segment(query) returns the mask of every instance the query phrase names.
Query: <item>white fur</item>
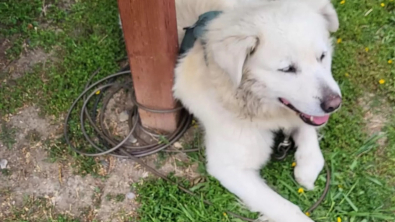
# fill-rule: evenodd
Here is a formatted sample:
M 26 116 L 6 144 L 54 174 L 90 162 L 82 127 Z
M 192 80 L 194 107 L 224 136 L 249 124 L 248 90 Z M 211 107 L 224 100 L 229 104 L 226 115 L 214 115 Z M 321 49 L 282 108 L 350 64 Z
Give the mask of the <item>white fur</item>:
M 223 186 L 243 200 L 251 210 L 260 212 L 273 221 L 280 222 L 305 222 L 312 221 L 295 205 L 282 197 L 268 187 L 260 176 L 259 171 L 270 158 L 273 139 L 272 131 L 282 128 L 291 133 L 297 145 L 295 176 L 296 180 L 307 189 L 313 189 L 315 181 L 324 164 L 324 159 L 319 147 L 316 129 L 302 121 L 295 112 L 286 107 L 278 101 L 279 97 L 286 98 L 302 112 L 318 116 L 323 115 L 319 99 L 325 90 L 340 94 L 340 90 L 331 73 L 331 59 L 332 49 L 329 31 L 335 31 L 339 26 L 336 13 L 328 0 L 239 1 L 235 0 L 176 0 L 179 37 L 181 41 L 184 32 L 182 28 L 194 24 L 201 13 L 213 10 L 221 10 L 225 12 L 209 23 L 204 39 L 207 44 L 203 46 L 199 39 L 194 46 L 179 62 L 175 71 L 174 96 L 199 119 L 205 130 L 205 140 L 207 156 L 207 168 L 210 174 L 217 178 Z M 298 74 L 284 73 L 277 71 L 292 64 L 298 67 Z M 323 51 L 327 57 L 321 62 L 317 60 Z

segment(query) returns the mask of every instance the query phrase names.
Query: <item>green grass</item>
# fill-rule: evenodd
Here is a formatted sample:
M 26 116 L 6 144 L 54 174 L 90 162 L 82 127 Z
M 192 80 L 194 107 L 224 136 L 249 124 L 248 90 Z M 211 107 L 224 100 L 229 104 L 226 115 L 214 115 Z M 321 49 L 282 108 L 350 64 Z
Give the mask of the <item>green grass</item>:
M 0 14 L 6 15 L 0 27 L 16 27 L 18 28 L 2 31 L 3 37 L 10 39 L 16 38 L 14 45 L 17 40 L 33 42 L 26 47 L 32 49 L 45 46 L 48 51 L 53 50 L 60 61 L 37 65 L 32 73 L 19 79 L 16 86 L 6 85 L 0 91 L 2 102 L 0 106 L 0 114 L 12 113 L 24 104 L 35 103 L 40 104 L 45 114 L 53 114 L 57 116 L 64 113 L 82 90 L 90 75 L 101 66 L 101 71 L 97 79 L 120 69 L 116 61 L 125 56 L 124 49 L 121 39 L 122 34 L 118 24 L 117 6 L 115 1 L 95 0 L 83 1 L 73 5 L 69 8 L 62 8 L 61 1 L 53 1 L 52 6 L 47 7 L 46 17 L 40 16 L 39 10 L 44 1 L 38 0 L 30 2 L 9 0 L 2 4 Z M 38 28 L 24 29 L 29 24 Z M 19 55 L 21 50 L 17 50 L 18 52 L 11 57 Z M 45 1 L 48 6 L 51 2 Z
M 72 102 L 83 89 L 90 75 L 100 67 L 101 71 L 93 81 L 119 70 L 118 59 L 125 57 L 125 52 L 122 37 L 122 33 L 119 28 L 116 1 L 96 0 L 80 1 L 69 6 L 64 5 L 68 1 L 54 0 L 49 1 L 37 0 L 32 1 L 16 0 L 7 0 L 0 4 L 0 37 L 10 40 L 13 44 L 7 52 L 7 56 L 9 60 L 17 59 L 22 52 L 24 47 L 28 50 L 40 48 L 53 53 L 57 60 L 35 65 L 32 72 L 24 75 L 13 84 L 3 84 L 0 88 L 0 116 L 15 113 L 17 109 L 25 105 L 35 104 L 39 106 L 44 115 L 54 115 L 61 118 L 68 109 Z M 83 174 L 97 173 L 98 165 L 94 159 L 74 154 L 76 172 Z M 63 151 L 68 149 L 64 142 L 60 140 L 55 142 L 57 146 L 51 146 L 51 157 L 53 161 L 62 159 L 62 155 L 68 153 Z M 78 128 L 72 123 L 72 135 L 81 138 Z M 9 73 L 4 77 L 5 81 L 10 77 Z M 86 145 L 80 139 L 82 148 Z M 44 15 L 43 5 L 46 9 Z M 0 82 L 4 81 L 0 77 Z
M 333 115 L 328 126 L 323 130 L 324 138 L 320 143 L 327 162 L 332 172 L 331 188 L 327 198 L 311 216 L 315 221 L 334 222 L 339 217 L 345 222 L 395 222 L 395 120 L 392 114 L 384 129 L 387 140 L 383 148 L 377 145 L 378 135 L 368 136 L 365 129 L 364 114 L 357 100 L 368 93 L 375 93 L 376 98 L 385 98 L 392 108 L 395 104 L 395 2 L 390 0 L 377 1 L 373 0 L 347 0 L 342 5 L 340 0 L 334 3 L 339 15 L 341 27 L 334 35 L 335 39 L 341 39 L 340 43 L 335 44 L 336 51 L 333 63 L 333 73 L 342 88 L 344 104 L 340 112 Z M 2 84 L 0 90 L 0 116 L 11 113 L 26 105 L 35 104 L 41 108 L 43 114 L 61 117 L 82 90 L 91 73 L 101 66 L 100 78 L 119 69 L 116 61 L 125 56 L 122 34 L 118 27 L 116 0 L 84 0 L 65 7 L 64 1 L 58 0 L 45 1 L 46 11 L 43 15 L 43 0 L 7 0 L 0 3 L 0 39 L 5 38 L 13 42 L 6 55 L 9 60 L 18 59 L 23 51 L 38 48 L 54 53 L 55 61 L 36 65 L 31 72 L 16 80 L 14 84 Z M 205 173 L 203 152 L 189 154 L 190 158 L 198 163 L 204 180 L 197 184 L 185 181 L 181 178 L 173 178 L 195 192 L 200 198 L 194 198 L 185 194 L 169 183 L 155 179 L 143 181 L 135 185 L 138 194 L 140 221 L 241 221 L 223 213 L 226 209 L 246 216 L 253 217 L 258 216 L 242 207 L 234 196 L 225 190 L 218 182 Z M 292 179 L 293 169 L 291 165 L 293 157 L 289 156 L 284 162 L 271 162 L 261 173 L 270 185 L 279 193 L 305 210 L 321 195 L 325 182 L 325 171 L 320 175 L 315 190 L 298 194 L 299 185 Z M 97 174 L 99 167 L 95 159 L 81 156 L 69 151 L 63 141 L 48 141 L 49 158 L 53 161 L 67 161 L 71 155 L 77 174 Z M 202 147 L 202 136 L 197 131 L 195 140 L 185 148 Z M 72 135 L 79 138 L 80 134 L 74 118 L 71 123 Z M 203 205 L 202 198 L 210 200 L 215 206 Z M 0 75 L 0 82 L 9 79 L 10 74 Z M 87 145 L 81 140 L 75 140 L 80 147 Z M 112 195 L 110 199 L 116 201 L 122 198 Z M 69 221 L 66 219 L 54 219 L 50 221 Z M 379 80 L 384 80 L 385 84 L 380 84 Z M 388 60 L 394 61 L 391 65 Z
M 9 149 L 13 148 L 12 147 L 16 142 L 15 137 L 16 129 L 13 128 L 9 126 L 4 122 L 0 121 L 0 141 Z

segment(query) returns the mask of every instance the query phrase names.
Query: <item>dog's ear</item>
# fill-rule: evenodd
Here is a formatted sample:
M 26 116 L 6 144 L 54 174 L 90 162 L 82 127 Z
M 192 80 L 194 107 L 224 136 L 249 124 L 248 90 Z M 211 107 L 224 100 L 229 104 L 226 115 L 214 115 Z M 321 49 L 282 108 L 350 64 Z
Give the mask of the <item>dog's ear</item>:
M 339 26 L 339 21 L 337 13 L 332 3 L 329 2 L 322 7 L 320 12 L 321 12 L 327 21 L 328 23 L 328 30 L 331 32 L 335 32 L 338 30 Z
M 339 26 L 339 22 L 337 13 L 330 0 L 304 0 L 305 2 L 316 10 L 321 14 L 323 15 L 327 22 L 327 29 L 331 32 L 335 32 L 338 30 Z
M 242 78 L 243 68 L 245 63 L 247 59 L 254 51 L 259 43 L 259 38 L 252 36 L 233 36 L 220 40 L 211 43 L 209 47 L 211 52 L 212 58 L 217 64 L 221 68 L 229 75 L 232 81 L 236 87 L 240 84 Z

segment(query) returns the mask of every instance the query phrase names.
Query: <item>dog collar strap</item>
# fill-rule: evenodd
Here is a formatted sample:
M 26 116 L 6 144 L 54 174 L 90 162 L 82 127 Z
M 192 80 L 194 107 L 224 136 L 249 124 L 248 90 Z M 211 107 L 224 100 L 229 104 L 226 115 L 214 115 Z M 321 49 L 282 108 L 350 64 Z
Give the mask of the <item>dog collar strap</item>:
M 181 55 L 183 54 L 193 47 L 195 42 L 198 38 L 202 37 L 204 33 L 206 30 L 206 25 L 212 20 L 222 13 L 222 11 L 209 11 L 199 16 L 199 18 L 197 22 L 192 26 L 184 28 L 185 32 L 185 35 L 182 41 L 180 48 L 179 54 Z

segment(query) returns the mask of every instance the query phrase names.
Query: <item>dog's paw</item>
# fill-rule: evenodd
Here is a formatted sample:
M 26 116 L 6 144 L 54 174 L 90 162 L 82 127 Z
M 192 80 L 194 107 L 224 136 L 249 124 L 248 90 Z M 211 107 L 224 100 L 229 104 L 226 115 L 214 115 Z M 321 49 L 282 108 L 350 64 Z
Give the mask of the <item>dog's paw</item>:
M 314 188 L 314 184 L 319 174 L 322 170 L 324 166 L 325 162 L 321 152 L 316 152 L 313 156 L 311 152 L 309 155 L 297 155 L 297 165 L 295 168 L 294 173 L 296 181 L 301 185 L 308 190 L 313 190 Z

